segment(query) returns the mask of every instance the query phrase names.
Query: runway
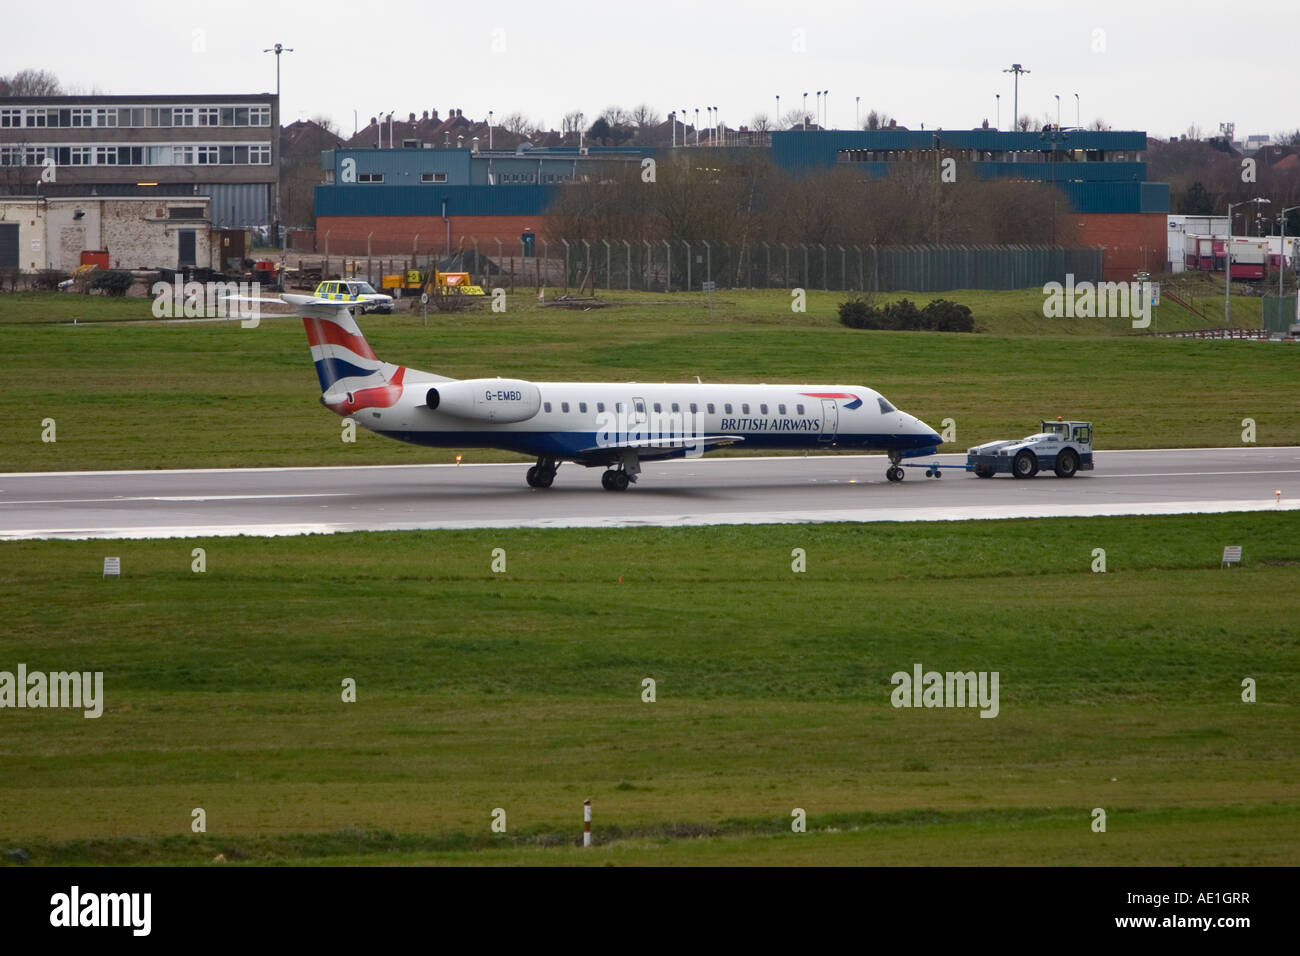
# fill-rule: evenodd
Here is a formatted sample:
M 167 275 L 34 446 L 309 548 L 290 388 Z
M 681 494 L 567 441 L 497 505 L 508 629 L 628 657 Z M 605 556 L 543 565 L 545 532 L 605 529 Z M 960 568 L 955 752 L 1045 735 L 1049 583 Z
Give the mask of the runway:
M 996 518 L 1187 514 L 1300 508 L 1300 447 L 1247 447 L 1224 449 L 1097 451 L 1096 470 L 1063 481 L 1048 473 L 1027 481 L 1001 476 L 984 481 L 957 469 L 928 480 L 923 469 L 909 468 L 903 483 L 887 483 L 883 456 L 802 456 L 755 458 L 709 458 L 646 464 L 639 482 L 624 493 L 603 491 L 599 470 L 563 465 L 551 490 L 533 490 L 524 485 L 524 464 L 492 464 L 0 474 L 0 539 L 160 538 L 496 527 L 612 527 L 851 521 L 936 521 Z M 937 456 L 947 465 L 965 462 L 964 454 Z

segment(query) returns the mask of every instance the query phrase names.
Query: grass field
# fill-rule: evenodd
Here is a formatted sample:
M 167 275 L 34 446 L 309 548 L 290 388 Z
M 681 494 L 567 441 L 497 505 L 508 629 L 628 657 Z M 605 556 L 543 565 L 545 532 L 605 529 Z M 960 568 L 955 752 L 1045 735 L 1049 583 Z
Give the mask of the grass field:
M 704 296 L 623 296 L 626 305 L 587 312 L 541 310 L 529 294 L 515 297 L 508 312 L 432 317 L 426 328 L 417 314 L 365 318 L 362 324 L 380 357 L 458 377 L 501 375 L 545 380 L 746 381 L 867 384 L 936 427 L 949 416 L 957 422 L 957 450 L 987 439 L 1028 434 L 1040 417 L 1058 415 L 1094 420 L 1100 448 L 1239 445 L 1244 417 L 1256 420 L 1260 444 L 1300 444 L 1300 419 L 1293 412 L 1300 353 L 1293 345 L 1154 339 L 1124 334 L 1126 320 L 1045 320 L 1040 290 L 1005 293 L 944 293 L 970 303 L 989 332 L 974 335 L 850 331 L 837 323 L 835 306 L 845 294 L 811 292 L 806 314 L 792 314 L 786 293 L 725 292 L 710 307 Z M 0 387 L 23 396 L 22 415 L 9 417 L 0 449 L 0 471 L 388 463 L 450 460 L 460 450 L 418 450 L 361 431 L 355 444 L 341 443 L 339 422 L 317 404 L 319 390 L 300 323 L 294 318 L 264 318 L 257 329 L 242 329 L 237 322 L 171 325 L 106 322 L 72 325 L 51 322 L 148 314 L 148 303 L 56 294 L 0 296 L 0 332 L 7 346 Z M 56 420 L 57 443 L 41 441 L 45 418 Z M 506 454 L 477 451 L 465 460 L 509 460 Z M 1254 309 L 1258 325 L 1258 299 L 1246 299 L 1239 308 Z
M 107 704 L 97 721 L 68 710 L 0 711 L 0 849 L 24 848 L 35 863 L 206 862 L 218 855 L 251 862 L 1163 864 L 1300 864 L 1300 644 L 1294 627 L 1300 522 L 1294 512 L 1209 517 L 577 531 L 516 530 L 179 541 L 6 543 L 0 546 L 0 670 L 103 670 Z M 928 669 L 999 671 L 1000 712 L 991 720 L 970 709 L 901 709 L 890 706 L 890 675 L 919 663 Z M 593 798 L 598 845 L 585 853 L 575 846 L 584 798 Z M 1217 568 L 1224 543 L 1245 546 L 1242 569 Z M 103 555 L 122 556 L 123 580 L 101 580 Z M 808 834 L 790 832 L 792 809 L 808 812 Z M 1090 572 L 1094 547 L 1107 549 L 1107 573 Z M 189 832 L 194 807 L 207 811 L 207 833 Z M 807 550 L 807 573 L 791 572 L 791 549 Z M 1258 681 L 1258 703 L 1241 702 L 1244 677 Z M 190 570 L 194 546 L 206 547 L 206 573 Z M 1092 809 L 1106 809 L 1107 833 L 1091 832 Z M 490 832 L 493 809 L 507 811 L 507 833 Z M 490 571 L 491 550 L 506 549 L 506 573 Z M 357 703 L 341 702 L 341 681 L 356 679 Z M 655 703 L 642 702 L 644 678 L 657 681 Z

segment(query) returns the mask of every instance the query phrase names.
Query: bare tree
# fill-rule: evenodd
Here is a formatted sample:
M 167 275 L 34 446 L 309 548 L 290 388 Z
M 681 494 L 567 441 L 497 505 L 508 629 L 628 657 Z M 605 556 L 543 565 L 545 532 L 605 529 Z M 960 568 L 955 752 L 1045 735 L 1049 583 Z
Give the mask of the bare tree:
M 565 136 L 576 134 L 586 129 L 585 114 L 579 110 L 575 110 L 564 114 L 561 123 L 561 131 Z
M 625 126 L 629 124 L 631 118 L 629 113 L 622 108 L 616 105 L 608 106 L 597 118 L 604 119 L 610 127 L 614 127 Z
M 750 120 L 750 128 L 757 132 L 767 132 L 773 129 L 773 124 L 766 113 L 758 113 Z
M 1041 130 L 1043 126 L 1042 121 L 1034 118 L 1026 114 L 1022 114 L 1016 122 L 1015 127 L 1018 130 L 1024 132 L 1036 132 Z
M 59 95 L 62 91 L 57 76 L 49 70 L 27 68 L 17 72 L 11 76 L 0 77 L 0 96 L 50 96 Z
M 813 125 L 813 116 L 800 109 L 789 111 L 780 118 L 779 123 L 779 128 L 786 129 L 802 128 L 805 124 Z
M 502 128 L 515 135 L 522 137 L 529 136 L 537 127 L 523 112 L 514 111 L 503 117 L 499 124 Z
M 863 123 L 863 130 L 873 130 L 887 128 L 893 120 L 886 112 L 877 110 L 873 108 L 868 113 Z
M 330 117 L 324 114 L 318 113 L 310 118 L 310 121 L 320 127 L 327 132 L 335 135 L 339 135 L 339 129 L 337 123 Z
M 1094 131 L 1102 131 L 1110 129 L 1110 127 L 1103 118 L 1097 117 L 1091 122 L 1087 128 Z
M 630 120 L 641 132 L 659 126 L 662 122 L 662 116 L 648 104 L 642 103 L 631 111 Z

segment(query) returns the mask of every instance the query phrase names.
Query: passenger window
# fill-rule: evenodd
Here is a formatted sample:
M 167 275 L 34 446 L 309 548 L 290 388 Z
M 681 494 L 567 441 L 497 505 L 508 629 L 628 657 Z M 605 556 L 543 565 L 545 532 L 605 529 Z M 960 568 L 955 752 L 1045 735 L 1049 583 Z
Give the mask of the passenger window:
M 715 414 L 715 403 L 707 403 L 707 412 L 710 414 Z
M 550 413 L 552 410 L 552 406 L 551 402 L 545 402 L 543 407 L 546 413 Z
M 748 415 L 750 412 L 750 405 L 747 403 L 742 403 L 741 407 L 742 411 L 742 414 Z
M 691 414 L 695 414 L 698 412 L 698 408 L 697 403 L 691 402 L 689 408 Z
M 588 409 L 587 403 L 583 402 L 579 402 L 579 413 L 587 413 Z
M 605 404 L 602 402 L 598 402 L 596 406 L 598 412 L 602 413 L 605 412 Z
M 680 413 L 680 408 L 679 403 L 673 402 L 671 405 L 671 411 L 674 413 Z
M 733 407 L 731 403 L 724 404 L 725 413 L 729 415 L 733 413 Z
M 797 414 L 801 415 L 805 415 L 805 408 L 803 404 L 796 404 L 796 410 Z
M 570 410 L 570 406 L 568 402 L 561 402 L 561 412 L 567 414 Z
M 768 407 L 766 403 L 760 404 L 760 413 L 766 415 L 768 412 Z
M 615 405 L 615 409 L 617 414 L 623 414 L 625 410 L 625 404 L 621 402 L 617 402 Z
M 640 399 L 635 399 L 634 404 L 635 412 L 639 415 L 645 415 L 646 409 L 644 401 Z
M 781 415 L 786 415 L 787 411 L 786 412 L 786 407 L 783 403 L 778 406 L 778 413 Z
M 662 413 L 662 408 L 661 403 L 655 402 L 653 406 L 655 413 Z

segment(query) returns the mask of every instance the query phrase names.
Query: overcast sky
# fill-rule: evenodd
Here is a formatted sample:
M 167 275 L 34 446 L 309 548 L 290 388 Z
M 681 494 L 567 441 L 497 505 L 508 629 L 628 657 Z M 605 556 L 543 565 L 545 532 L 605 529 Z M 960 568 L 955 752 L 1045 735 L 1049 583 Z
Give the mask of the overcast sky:
M 1210 134 L 1224 121 L 1235 121 L 1237 134 L 1274 133 L 1300 125 L 1296 42 L 1300 16 L 1298 0 L 1178 0 L 857 0 L 575 2 L 566 0 L 425 3 L 125 2 L 65 0 L 57 5 L 24 2 L 5 9 L 3 74 L 27 67 L 51 69 L 65 85 L 109 94 L 274 92 L 275 57 L 260 51 L 278 41 L 295 50 L 282 59 L 283 120 L 329 115 L 346 135 L 378 112 L 459 108 L 475 119 L 517 111 L 556 129 L 564 112 L 580 108 L 590 123 L 606 106 L 649 103 L 662 113 L 685 107 L 693 123 L 695 107 L 719 106 L 722 121 L 735 128 L 758 114 L 798 109 L 805 91 L 813 113 L 817 90 L 829 90 L 827 126 L 854 128 L 856 97 L 911 127 L 970 128 L 995 119 L 999 93 L 1002 127 L 1012 122 L 1012 76 L 1000 72 L 1016 61 L 1032 72 L 1020 79 L 1020 113 L 1055 119 L 1059 93 L 1063 125 L 1074 125 L 1078 92 L 1083 124 L 1101 116 L 1115 129 L 1140 129 L 1159 136 L 1183 133 L 1194 123 Z

